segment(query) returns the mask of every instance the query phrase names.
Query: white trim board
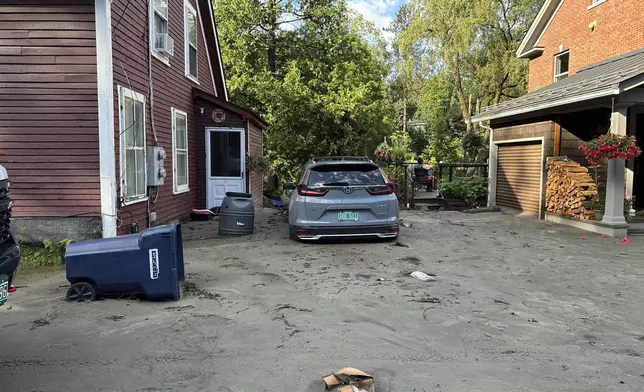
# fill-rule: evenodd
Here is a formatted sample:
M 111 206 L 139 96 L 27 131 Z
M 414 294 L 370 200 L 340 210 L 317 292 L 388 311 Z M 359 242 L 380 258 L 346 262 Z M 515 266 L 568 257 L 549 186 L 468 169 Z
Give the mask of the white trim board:
M 541 137 L 533 137 L 521 139 L 515 139 L 498 141 L 494 141 L 491 145 L 490 159 L 488 168 L 490 185 L 489 186 L 488 204 L 491 206 L 496 206 L 497 177 L 498 165 L 498 155 L 499 145 L 512 144 L 518 144 L 536 142 L 540 142 L 542 151 L 541 156 L 541 166 L 539 208 L 538 219 L 543 219 L 543 213 L 544 185 L 544 179 L 545 173 L 544 169 L 545 151 L 545 139 L 542 135 Z
M 114 110 L 114 92 L 113 69 L 111 0 L 95 0 L 95 16 L 97 76 L 98 111 L 99 155 L 100 167 L 99 171 L 100 183 L 102 234 L 104 238 L 117 236 L 117 190 L 115 147 L 114 139 L 115 135 Z
M 201 16 L 201 12 L 198 0 L 194 3 L 196 4 L 197 14 L 199 21 L 200 28 L 202 33 L 202 37 L 204 42 L 204 50 L 206 53 L 211 79 L 212 86 L 215 96 L 217 96 L 217 92 L 216 85 L 213 72 L 211 59 L 209 53 L 207 49 L 207 42 L 204 28 L 202 23 L 203 19 Z
M 213 29 L 218 58 L 219 62 L 219 66 L 223 84 L 224 90 L 224 97 L 226 102 L 228 102 L 228 96 L 227 89 L 226 80 L 223 68 L 223 64 L 219 42 L 217 28 L 215 22 L 213 11 L 213 7 L 209 5 L 209 11 L 213 27 Z
M 523 58 L 528 56 L 541 39 L 543 34 L 548 28 L 562 4 L 564 0 L 546 0 L 540 10 L 523 39 L 516 53 L 517 58 Z M 554 2 L 557 2 L 556 8 L 551 13 L 547 22 L 540 29 L 539 27 L 548 13 L 547 11 L 553 7 Z M 532 47 L 528 48 L 528 44 L 531 42 L 533 37 L 538 34 L 537 38 L 533 41 Z

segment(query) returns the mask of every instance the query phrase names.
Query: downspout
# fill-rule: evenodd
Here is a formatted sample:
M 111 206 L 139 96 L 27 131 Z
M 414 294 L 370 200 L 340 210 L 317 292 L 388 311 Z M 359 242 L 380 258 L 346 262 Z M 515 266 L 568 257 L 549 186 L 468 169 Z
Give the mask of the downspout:
M 493 134 L 494 132 L 492 128 L 484 125 L 482 121 L 479 121 L 479 126 L 489 132 L 489 145 L 488 168 L 488 208 L 496 205 L 496 201 L 494 196 L 496 192 L 496 154 L 492 147 L 494 147 L 493 140 Z
M 154 108 L 153 85 L 152 62 L 152 42 L 151 37 L 152 33 L 151 26 L 148 24 L 150 30 L 147 35 L 148 37 L 148 87 L 149 103 L 148 107 L 150 118 L 150 123 L 154 142 L 154 146 L 158 146 L 158 139 L 155 126 L 154 117 L 154 113 L 153 106 Z M 159 187 L 156 188 L 156 195 L 153 199 L 151 196 L 152 188 L 148 187 L 147 213 L 146 220 L 146 226 L 148 229 L 151 225 L 151 207 L 156 201 L 160 191 Z M 148 3 L 148 9 L 151 10 L 152 5 L 151 0 Z M 147 156 L 147 150 L 146 152 L 146 158 Z
M 116 164 L 115 160 L 114 101 L 113 62 L 111 16 L 111 0 L 95 0 L 96 59 L 97 65 L 97 88 L 99 151 L 99 166 L 101 206 L 102 235 L 104 238 L 117 236 L 117 200 L 116 189 L 117 181 L 115 168 Z

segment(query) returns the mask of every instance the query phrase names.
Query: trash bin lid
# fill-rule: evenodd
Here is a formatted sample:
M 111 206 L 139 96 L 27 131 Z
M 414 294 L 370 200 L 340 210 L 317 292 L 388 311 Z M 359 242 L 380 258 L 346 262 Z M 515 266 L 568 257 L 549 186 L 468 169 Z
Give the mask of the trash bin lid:
M 248 193 L 234 192 L 226 192 L 226 196 L 230 197 L 245 198 L 252 198 L 252 194 Z

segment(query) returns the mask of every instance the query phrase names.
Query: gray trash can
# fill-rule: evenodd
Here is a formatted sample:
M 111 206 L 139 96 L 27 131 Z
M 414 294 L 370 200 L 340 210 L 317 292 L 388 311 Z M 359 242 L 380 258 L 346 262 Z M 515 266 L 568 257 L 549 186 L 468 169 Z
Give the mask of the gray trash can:
M 245 235 L 253 233 L 254 223 L 254 206 L 251 194 L 243 193 L 228 192 L 222 202 L 219 212 L 219 235 Z

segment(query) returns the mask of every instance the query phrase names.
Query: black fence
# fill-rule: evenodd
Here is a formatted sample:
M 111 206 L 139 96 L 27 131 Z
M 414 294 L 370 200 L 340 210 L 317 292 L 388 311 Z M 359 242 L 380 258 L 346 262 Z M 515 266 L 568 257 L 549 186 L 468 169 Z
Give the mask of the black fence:
M 446 178 L 449 182 L 455 177 L 466 177 L 479 176 L 484 178 L 488 177 L 488 163 L 440 163 L 438 166 L 437 180 L 440 181 Z

